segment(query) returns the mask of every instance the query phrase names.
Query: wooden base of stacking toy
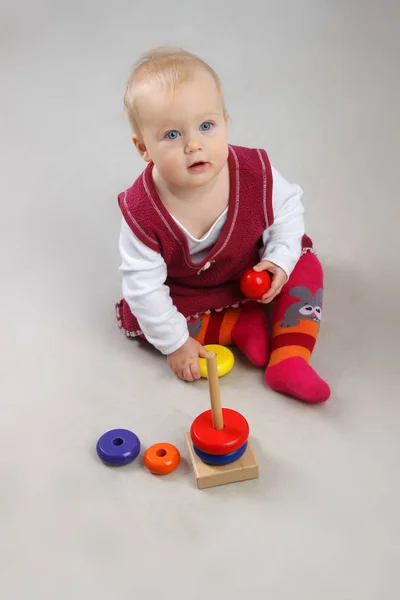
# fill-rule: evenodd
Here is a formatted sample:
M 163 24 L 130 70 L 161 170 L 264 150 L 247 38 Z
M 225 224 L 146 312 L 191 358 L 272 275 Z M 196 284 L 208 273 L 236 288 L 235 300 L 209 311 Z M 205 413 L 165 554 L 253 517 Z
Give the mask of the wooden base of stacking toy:
M 206 464 L 198 457 L 193 448 L 193 444 L 189 432 L 185 434 L 185 441 L 195 477 L 196 483 L 198 489 L 204 489 L 216 486 L 248 480 L 254 479 L 259 477 L 259 469 L 256 458 L 253 451 L 250 440 L 248 442 L 247 449 L 241 458 L 227 465 L 217 466 Z
M 185 436 L 186 443 L 196 480 L 199 489 L 257 478 L 259 474 L 258 467 L 249 439 L 249 426 L 245 418 L 239 412 L 226 408 L 222 408 L 221 403 L 216 352 L 207 352 L 206 361 L 207 373 L 211 406 L 211 410 L 207 410 L 194 419 L 190 431 Z

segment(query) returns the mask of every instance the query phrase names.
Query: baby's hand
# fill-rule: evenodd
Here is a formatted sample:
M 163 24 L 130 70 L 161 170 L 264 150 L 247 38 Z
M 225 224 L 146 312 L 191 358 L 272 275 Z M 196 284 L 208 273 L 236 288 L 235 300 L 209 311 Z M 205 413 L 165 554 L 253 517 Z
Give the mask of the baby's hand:
M 180 379 L 188 381 L 194 381 L 200 378 L 199 356 L 204 358 L 207 356 L 207 352 L 200 343 L 191 337 L 189 337 L 187 341 L 177 350 L 169 355 L 167 360 L 170 368 Z
M 265 304 L 270 303 L 280 292 L 288 279 L 286 272 L 281 268 L 273 263 L 269 261 L 263 260 L 252 268 L 257 272 L 266 270 L 272 273 L 273 275 L 272 283 L 270 289 L 262 297 L 258 302 Z

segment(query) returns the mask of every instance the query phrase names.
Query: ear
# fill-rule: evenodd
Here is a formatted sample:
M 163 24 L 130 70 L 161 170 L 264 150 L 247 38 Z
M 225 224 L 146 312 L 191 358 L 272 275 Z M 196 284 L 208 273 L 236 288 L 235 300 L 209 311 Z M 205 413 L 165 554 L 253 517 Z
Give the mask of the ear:
M 132 134 L 132 141 L 137 150 L 140 155 L 146 162 L 150 162 L 151 158 L 149 153 L 145 145 L 144 145 L 136 134 Z
M 323 291 L 320 287 L 320 289 L 318 289 L 315 295 L 315 301 L 316 305 L 322 306 L 323 296 Z
M 313 299 L 311 292 L 306 287 L 302 286 L 297 286 L 293 288 L 289 292 L 292 297 L 293 297 L 297 298 L 303 302 L 312 303 Z

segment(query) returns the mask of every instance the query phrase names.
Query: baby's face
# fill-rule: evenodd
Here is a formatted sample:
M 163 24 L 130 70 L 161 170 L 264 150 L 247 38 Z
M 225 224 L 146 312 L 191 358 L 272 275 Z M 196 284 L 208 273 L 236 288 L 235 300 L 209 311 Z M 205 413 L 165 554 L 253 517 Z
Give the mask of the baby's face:
M 228 155 L 228 130 L 227 121 L 218 89 L 211 75 L 204 70 L 199 70 L 194 79 L 179 86 L 175 93 L 164 91 L 154 82 L 147 83 L 139 102 L 140 114 L 140 122 L 143 142 L 146 147 L 145 159 L 153 161 L 158 174 L 171 188 L 184 189 L 196 188 L 206 184 L 216 177 L 226 163 Z

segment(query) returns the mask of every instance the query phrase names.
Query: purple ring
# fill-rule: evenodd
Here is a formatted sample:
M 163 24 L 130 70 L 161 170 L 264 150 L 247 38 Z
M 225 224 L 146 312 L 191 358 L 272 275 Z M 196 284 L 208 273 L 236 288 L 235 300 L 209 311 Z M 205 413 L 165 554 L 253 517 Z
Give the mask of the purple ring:
M 96 450 L 99 457 L 105 464 L 112 466 L 120 466 L 125 465 L 133 461 L 138 456 L 141 447 L 139 438 L 131 431 L 124 429 L 114 429 L 103 434 L 99 439 L 96 446 Z

